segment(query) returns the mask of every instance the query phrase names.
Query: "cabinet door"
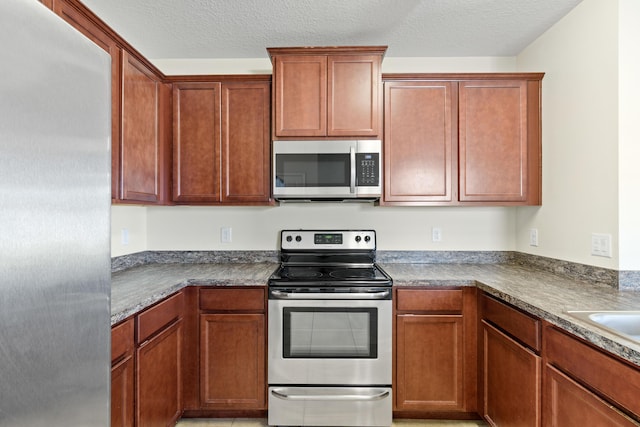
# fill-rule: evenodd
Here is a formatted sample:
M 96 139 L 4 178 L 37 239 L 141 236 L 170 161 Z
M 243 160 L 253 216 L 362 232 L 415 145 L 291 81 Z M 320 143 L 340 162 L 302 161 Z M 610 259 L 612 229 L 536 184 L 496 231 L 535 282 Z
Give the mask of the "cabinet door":
M 528 160 L 527 81 L 497 81 L 468 81 L 460 83 L 459 100 L 459 133 L 460 201 L 513 202 L 523 202 L 527 200 L 529 164 Z
M 541 360 L 539 356 L 488 324 L 483 321 L 483 377 L 484 391 L 483 414 L 486 420 L 493 426 L 510 426 L 537 427 L 541 425 Z
M 121 50 L 114 40 L 84 14 L 64 0 L 48 0 L 53 3 L 53 11 L 57 14 L 101 48 L 108 52 L 111 57 L 111 62 L 112 120 L 112 197 L 114 200 L 119 198 L 120 178 L 120 110 L 121 103 L 120 101 L 121 91 Z
M 449 82 L 395 82 L 387 81 L 385 85 L 385 134 L 384 145 L 385 179 L 384 202 L 451 202 L 454 198 L 453 190 L 457 184 L 457 84 Z
M 161 201 L 162 169 L 161 160 L 163 156 L 163 146 L 159 130 L 160 110 L 160 84 L 157 77 L 143 64 L 125 51 L 123 51 L 123 95 L 121 157 L 121 176 L 122 200 L 157 203 Z
M 136 351 L 137 357 L 136 427 L 153 427 L 173 425 L 182 413 L 182 367 L 181 356 L 182 334 L 182 321 L 178 320 L 157 335 L 142 344 Z
M 189 83 L 175 84 L 173 88 L 173 201 L 178 202 L 220 202 L 220 113 L 221 83 Z
M 379 132 L 380 111 L 382 107 L 380 100 L 381 82 L 380 67 L 381 57 L 366 55 L 328 55 L 327 119 L 327 136 L 377 136 Z
M 200 353 L 201 371 L 201 401 L 203 408 L 228 409 L 265 409 L 266 404 L 265 351 L 265 314 L 202 314 L 200 319 L 201 347 Z
M 327 57 L 322 55 L 318 56 L 308 55 L 284 55 L 275 57 L 273 82 L 275 90 L 274 109 L 274 136 L 282 137 L 291 136 L 326 136 L 327 132 Z
M 134 362 L 133 355 L 129 355 L 111 368 L 111 427 L 132 427 L 134 424 Z
M 394 409 L 401 410 L 432 411 L 458 411 L 464 409 L 464 360 L 463 317 L 459 315 L 398 315 L 396 327 L 396 404 Z
M 112 362 L 111 377 L 111 427 L 132 427 L 134 424 L 134 320 L 130 319 L 112 328 L 111 337 L 111 358 Z
M 222 175 L 222 201 L 226 203 L 265 203 L 270 201 L 270 83 L 229 83 L 222 86 Z
M 631 427 L 640 425 L 632 421 L 610 405 L 582 386 L 548 364 L 545 369 L 545 426 L 550 427 Z

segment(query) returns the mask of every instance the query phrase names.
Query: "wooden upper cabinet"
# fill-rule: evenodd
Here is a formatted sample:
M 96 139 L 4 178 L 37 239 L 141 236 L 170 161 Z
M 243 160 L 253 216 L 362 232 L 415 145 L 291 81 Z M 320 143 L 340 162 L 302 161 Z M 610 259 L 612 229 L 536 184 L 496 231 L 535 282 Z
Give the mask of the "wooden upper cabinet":
M 230 82 L 213 81 L 177 82 L 173 84 L 173 202 L 184 204 L 268 204 L 270 200 L 270 139 L 269 135 L 270 115 L 270 83 L 266 81 L 243 81 L 240 77 Z
M 385 182 L 383 202 L 451 202 L 458 193 L 454 191 L 457 177 L 457 84 L 450 82 L 427 81 L 417 82 L 387 81 L 385 85 L 385 99 L 384 106 L 385 128 L 384 148 Z
M 384 124 L 385 128 L 385 189 L 381 204 L 422 205 L 541 205 L 541 154 L 540 107 L 541 73 L 496 74 L 385 74 Z
M 210 83 L 190 83 L 174 84 L 173 89 L 173 152 L 173 201 L 178 202 L 217 202 L 220 198 L 220 101 L 221 83 L 217 82 Z
M 271 197 L 270 188 L 270 84 L 266 82 L 255 82 L 251 83 L 236 83 L 222 84 L 222 127 L 221 131 L 222 165 L 222 202 L 233 204 L 253 203 L 262 204 L 270 202 Z
M 127 52 L 123 51 L 122 73 L 123 77 L 122 104 L 122 136 L 120 149 L 121 153 L 121 200 L 126 201 L 156 203 L 163 202 L 165 187 L 167 148 L 165 125 L 169 121 L 166 112 L 169 102 L 170 93 L 167 85 L 162 84 L 159 77 L 143 63 Z
M 376 47 L 290 48 L 268 48 L 273 64 L 273 138 L 286 137 L 375 137 L 380 135 L 382 103 L 381 88 L 381 63 L 386 47 Z
M 539 204 L 539 161 L 533 162 L 539 158 L 539 135 L 530 135 L 530 127 L 539 128 L 538 107 L 530 111 L 529 96 L 535 99 L 539 98 L 538 90 L 529 94 L 528 80 L 495 80 L 493 81 L 464 81 L 460 83 L 459 103 L 460 201 L 503 202 L 515 202 L 523 204 Z

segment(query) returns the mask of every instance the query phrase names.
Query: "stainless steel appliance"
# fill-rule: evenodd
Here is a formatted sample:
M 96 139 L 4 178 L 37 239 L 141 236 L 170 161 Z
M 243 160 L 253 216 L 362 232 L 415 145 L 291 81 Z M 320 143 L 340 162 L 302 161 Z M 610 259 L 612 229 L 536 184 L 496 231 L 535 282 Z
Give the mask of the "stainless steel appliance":
M 110 223 L 111 69 L 109 56 L 36 0 L 1 0 L 0 5 L 0 40 L 3 50 L 0 68 L 0 273 L 0 426 L 108 426 L 110 413 Z
M 274 198 L 280 200 L 317 200 L 366 201 L 380 199 L 382 184 L 382 145 L 380 140 L 332 140 L 308 141 L 273 141 L 273 182 L 272 189 Z
M 268 371 L 269 393 L 269 408 L 268 421 L 270 425 L 325 426 L 390 426 L 392 421 L 392 280 L 375 262 L 376 236 L 373 230 L 282 230 L 281 235 L 280 266 L 269 279 Z

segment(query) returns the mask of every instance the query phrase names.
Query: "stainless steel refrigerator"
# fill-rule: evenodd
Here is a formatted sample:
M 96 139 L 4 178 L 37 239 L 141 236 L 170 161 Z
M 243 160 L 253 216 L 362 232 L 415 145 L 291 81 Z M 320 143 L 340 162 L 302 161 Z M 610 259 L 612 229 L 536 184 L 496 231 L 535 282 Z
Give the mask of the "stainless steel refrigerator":
M 109 425 L 110 367 L 110 57 L 36 0 L 0 0 L 0 362 L 0 426 L 105 426 Z

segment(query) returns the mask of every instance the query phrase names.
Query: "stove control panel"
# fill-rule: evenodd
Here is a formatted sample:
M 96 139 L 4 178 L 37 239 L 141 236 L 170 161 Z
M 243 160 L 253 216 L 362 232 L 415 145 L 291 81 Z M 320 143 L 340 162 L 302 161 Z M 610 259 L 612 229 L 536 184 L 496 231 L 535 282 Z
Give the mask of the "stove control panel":
M 367 250 L 371 251 L 376 249 L 375 230 L 283 230 L 281 233 L 281 249 L 286 250 Z

